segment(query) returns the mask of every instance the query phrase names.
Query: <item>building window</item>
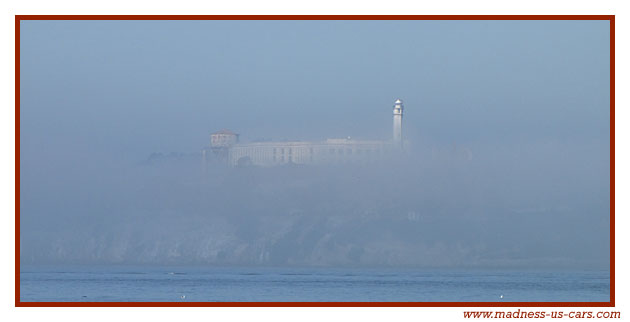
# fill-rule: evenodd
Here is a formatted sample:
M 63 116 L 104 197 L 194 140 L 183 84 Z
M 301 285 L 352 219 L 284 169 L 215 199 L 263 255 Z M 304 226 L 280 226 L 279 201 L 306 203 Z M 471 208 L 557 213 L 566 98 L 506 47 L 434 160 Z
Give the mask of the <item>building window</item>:
M 343 155 L 344 153 L 343 149 L 338 149 L 338 154 Z
M 351 155 L 352 153 L 352 149 L 347 149 L 347 154 Z
M 335 149 L 331 149 L 333 148 L 329 149 L 329 153 L 332 154 L 336 153 L 335 152 Z
M 289 148 L 289 154 L 292 154 L 292 148 Z

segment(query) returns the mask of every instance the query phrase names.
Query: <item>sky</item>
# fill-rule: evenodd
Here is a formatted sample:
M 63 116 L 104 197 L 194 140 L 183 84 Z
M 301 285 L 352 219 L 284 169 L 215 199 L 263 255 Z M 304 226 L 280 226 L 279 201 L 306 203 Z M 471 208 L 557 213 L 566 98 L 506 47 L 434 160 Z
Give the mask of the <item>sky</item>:
M 601 267 L 608 261 L 610 141 L 609 21 L 21 21 L 20 34 L 20 135 L 22 254 L 29 262 L 126 262 L 138 257 L 147 263 L 186 262 L 291 265 L 397 265 L 423 266 L 500 265 Z M 240 134 L 242 140 L 319 140 L 338 137 L 390 140 L 394 99 L 405 101 L 404 134 L 411 152 L 393 174 L 388 166 L 366 169 L 247 170 L 215 169 L 209 181 L 200 178 L 194 154 L 209 144 L 209 133 L 226 127 Z M 155 152 L 192 154 L 189 159 L 146 165 L 147 157 Z M 464 148 L 472 152 L 473 160 L 463 161 L 456 156 Z M 254 261 L 269 250 L 269 262 Z M 406 229 L 410 222 L 418 225 L 417 230 Z M 339 187 L 334 195 L 326 186 Z M 239 244 L 249 250 L 238 254 Z M 530 231 L 539 231 L 534 241 Z

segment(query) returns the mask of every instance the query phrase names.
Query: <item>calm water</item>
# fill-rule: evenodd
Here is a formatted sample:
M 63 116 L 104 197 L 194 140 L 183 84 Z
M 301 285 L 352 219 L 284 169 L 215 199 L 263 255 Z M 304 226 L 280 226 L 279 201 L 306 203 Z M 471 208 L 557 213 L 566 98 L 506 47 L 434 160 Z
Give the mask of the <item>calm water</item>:
M 414 301 L 609 301 L 609 271 L 539 271 L 439 270 L 348 269 L 306 268 L 296 269 L 262 268 L 138 267 L 21 267 L 21 301 L 192 301 Z

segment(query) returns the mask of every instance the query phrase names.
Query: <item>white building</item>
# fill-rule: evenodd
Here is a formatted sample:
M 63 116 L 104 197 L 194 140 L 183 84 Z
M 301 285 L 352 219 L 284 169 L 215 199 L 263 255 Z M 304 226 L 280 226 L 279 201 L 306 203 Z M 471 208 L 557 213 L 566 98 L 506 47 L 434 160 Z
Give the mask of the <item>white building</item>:
M 403 147 L 402 126 L 403 104 L 399 98 L 393 108 L 394 116 L 393 137 L 391 141 L 340 139 L 328 139 L 324 141 L 307 142 L 301 141 L 240 143 L 238 134 L 228 130 L 222 130 L 211 134 L 211 147 L 202 150 L 204 167 L 211 157 L 226 162 L 232 166 L 246 166 L 250 165 L 263 166 L 273 166 L 285 164 L 331 164 L 354 163 L 368 163 L 377 161 L 385 155 Z

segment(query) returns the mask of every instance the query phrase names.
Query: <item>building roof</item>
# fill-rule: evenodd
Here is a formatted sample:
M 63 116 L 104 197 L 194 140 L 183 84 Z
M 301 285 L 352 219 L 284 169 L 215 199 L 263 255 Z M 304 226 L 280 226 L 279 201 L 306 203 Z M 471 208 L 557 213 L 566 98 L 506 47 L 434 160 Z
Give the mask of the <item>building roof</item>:
M 250 147 L 285 147 L 308 146 L 329 146 L 333 147 L 342 146 L 359 146 L 382 145 L 386 145 L 391 143 L 389 141 L 367 140 L 358 140 L 336 139 L 329 140 L 323 141 L 274 141 L 258 142 L 240 143 L 233 146 L 237 148 Z
M 213 134 L 223 134 L 234 135 L 238 135 L 238 134 L 230 130 L 226 129 L 221 129 L 223 130 L 220 130 L 216 132 L 212 133 Z

